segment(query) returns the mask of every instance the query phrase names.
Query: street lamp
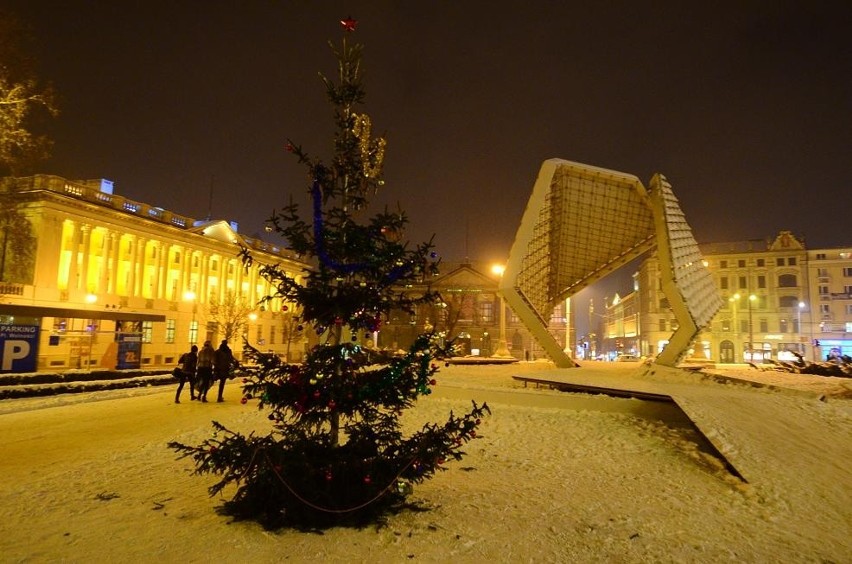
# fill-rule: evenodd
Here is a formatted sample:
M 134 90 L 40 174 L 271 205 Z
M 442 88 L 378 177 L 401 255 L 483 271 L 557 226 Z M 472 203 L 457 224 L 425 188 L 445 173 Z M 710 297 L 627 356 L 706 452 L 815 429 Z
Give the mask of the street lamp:
M 754 294 L 750 294 L 748 300 L 749 300 L 748 305 L 749 323 L 748 321 L 749 329 L 749 347 L 748 345 L 749 361 L 754 363 L 753 352 L 753 308 L 752 304 L 757 298 Z
M 196 344 L 197 340 L 197 335 L 196 318 L 195 320 L 197 306 L 196 301 L 196 293 L 190 290 L 183 293 L 183 297 L 184 301 L 192 302 L 192 318 L 190 326 L 189 336 L 189 340 L 191 344 Z
M 738 329 L 737 306 L 739 302 L 740 298 L 739 293 L 736 293 L 729 298 L 732 308 L 732 312 L 734 340 L 735 344 L 738 340 Z M 734 363 L 736 360 L 734 357 Z
M 797 347 L 799 352 L 801 352 L 804 356 L 805 348 L 802 343 L 802 332 L 801 317 L 802 311 L 806 306 L 805 301 L 799 301 L 797 311 L 797 332 L 798 342 Z
M 500 336 L 497 349 L 493 357 L 510 357 L 512 356 L 507 347 L 505 321 L 505 301 L 502 292 L 497 291 L 500 297 Z M 496 264 L 492 266 L 492 272 L 502 278 L 503 274 L 505 270 L 505 266 L 501 264 Z

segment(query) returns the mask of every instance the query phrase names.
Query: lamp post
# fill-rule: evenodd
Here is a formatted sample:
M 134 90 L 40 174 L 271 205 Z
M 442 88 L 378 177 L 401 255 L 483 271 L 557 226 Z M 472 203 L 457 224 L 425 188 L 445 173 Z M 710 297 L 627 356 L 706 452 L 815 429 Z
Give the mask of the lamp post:
M 802 343 L 802 334 L 801 317 L 802 311 L 806 306 L 805 301 L 799 301 L 797 311 L 797 337 L 798 341 L 797 346 L 799 352 L 804 356 L 805 352 L 805 348 Z
M 192 302 L 192 318 L 190 326 L 189 335 L 189 340 L 191 344 L 196 344 L 197 340 L 196 313 L 196 293 L 190 290 L 183 293 L 183 298 L 185 301 Z
M 500 336 L 499 338 L 498 347 L 493 356 L 496 357 L 510 357 L 512 356 L 507 346 L 505 320 L 505 300 L 502 292 L 497 291 L 500 297 Z M 503 274 L 505 270 L 505 266 L 501 264 L 496 264 L 492 266 L 492 272 L 502 278 Z
M 749 362 L 754 362 L 753 355 L 753 308 L 752 303 L 757 299 L 755 295 L 751 294 L 748 298 L 748 311 L 749 344 L 748 348 L 749 358 Z
M 738 340 L 738 327 L 737 308 L 740 298 L 739 293 L 736 293 L 729 298 L 729 302 L 731 303 L 732 311 L 732 317 L 734 340 L 735 344 Z M 736 357 L 732 360 L 736 363 Z

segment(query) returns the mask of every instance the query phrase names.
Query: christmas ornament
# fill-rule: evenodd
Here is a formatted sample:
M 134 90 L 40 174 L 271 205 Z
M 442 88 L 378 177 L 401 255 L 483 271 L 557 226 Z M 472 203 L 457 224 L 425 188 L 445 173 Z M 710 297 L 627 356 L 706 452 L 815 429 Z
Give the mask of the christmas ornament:
M 345 32 L 350 32 L 355 31 L 358 22 L 350 16 L 346 18 L 339 21 Z

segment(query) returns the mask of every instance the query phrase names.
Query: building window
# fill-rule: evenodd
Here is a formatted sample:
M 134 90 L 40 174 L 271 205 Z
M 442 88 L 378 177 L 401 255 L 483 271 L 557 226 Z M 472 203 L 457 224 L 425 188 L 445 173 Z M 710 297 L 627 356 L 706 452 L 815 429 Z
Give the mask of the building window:
M 798 307 L 798 298 L 794 296 L 783 296 L 779 298 L 779 307 L 784 308 L 792 308 L 794 309 Z
M 739 284 L 739 289 L 746 289 L 747 287 L 747 278 L 744 276 L 740 276 L 738 280 Z
M 763 318 L 759 320 L 759 331 L 763 333 L 767 333 L 768 331 L 768 320 Z
M 790 266 L 795 266 L 797 263 L 797 259 L 794 257 L 789 257 L 787 260 L 787 265 Z
M 53 324 L 53 328 L 54 332 L 66 332 L 68 325 L 68 318 L 54 318 Z
M 779 322 L 779 332 L 784 333 L 790 332 L 789 331 L 789 327 L 788 320 L 782 318 Z
M 484 301 L 479 303 L 479 312 L 481 319 L 481 323 L 490 325 L 494 323 L 494 306 L 493 302 L 489 301 Z M 554 310 L 554 317 L 559 313 Z
M 820 285 L 818 291 L 820 295 L 826 295 L 829 293 L 829 289 L 828 286 L 822 285 Z
M 722 267 L 723 269 L 728 267 L 728 261 L 726 260 L 721 260 L 719 264 L 721 269 Z
M 820 313 L 824 315 L 829 314 L 830 314 L 830 308 L 829 304 L 820 304 Z
M 784 266 L 785 264 L 785 260 L 783 257 L 779 257 L 777 258 L 776 259 L 776 266 Z
M 761 289 L 765 289 L 766 287 L 766 278 L 764 275 L 761 275 L 757 276 L 757 287 Z
M 765 260 L 761 258 L 759 259 L 757 259 L 756 264 L 757 262 L 757 267 L 765 267 Z
M 153 322 L 149 321 L 142 321 L 142 343 L 152 343 Z
M 848 285 L 844 286 L 844 293 L 848 295 L 851 294 L 852 294 L 852 286 Z
M 189 341 L 192 345 L 198 343 L 198 320 L 191 320 L 189 328 Z
M 785 274 L 778 277 L 778 287 L 797 287 L 797 279 L 796 275 L 792 274 Z
M 728 288 L 728 277 L 724 276 L 719 279 L 720 285 L 720 289 L 725 290 L 729 289 Z
M 738 261 L 738 268 L 745 268 L 746 264 L 746 261 L 742 259 L 741 259 L 739 260 Z
M 852 267 L 844 267 L 843 270 L 843 276 L 846 277 L 852 277 Z
M 816 259 L 819 260 L 824 260 L 826 259 L 826 255 L 823 253 L 817 253 L 816 255 Z
M 659 322 L 659 330 L 660 332 L 664 332 L 668 329 L 665 328 L 667 327 L 666 320 L 664 319 L 660 319 Z
M 852 304 L 847 304 L 846 307 L 846 315 L 852 315 Z
M 749 329 L 748 326 L 748 320 L 746 319 L 741 319 L 740 322 L 740 333 L 747 333 Z
M 273 324 L 270 328 L 270 333 L 269 344 L 271 345 L 275 344 L 276 336 L 276 328 Z
M 170 344 L 175 342 L 175 319 L 166 319 L 166 325 L 165 342 Z

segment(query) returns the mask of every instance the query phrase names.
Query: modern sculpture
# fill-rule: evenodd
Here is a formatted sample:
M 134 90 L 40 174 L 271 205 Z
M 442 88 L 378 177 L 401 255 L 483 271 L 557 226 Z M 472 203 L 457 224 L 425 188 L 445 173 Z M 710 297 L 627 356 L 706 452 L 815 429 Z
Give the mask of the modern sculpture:
M 722 303 L 709 272 L 703 263 L 698 247 L 670 185 L 660 173 L 653 176 L 648 191 L 636 176 L 560 159 L 549 159 L 543 163 L 516 236 L 500 286 L 502 295 L 534 337 L 559 367 L 577 366 L 547 330 L 547 321 L 555 305 L 645 253 L 656 249 L 661 271 L 662 289 L 678 321 L 678 328 L 654 362 L 674 367 L 683 357 L 700 330 L 710 322 Z

